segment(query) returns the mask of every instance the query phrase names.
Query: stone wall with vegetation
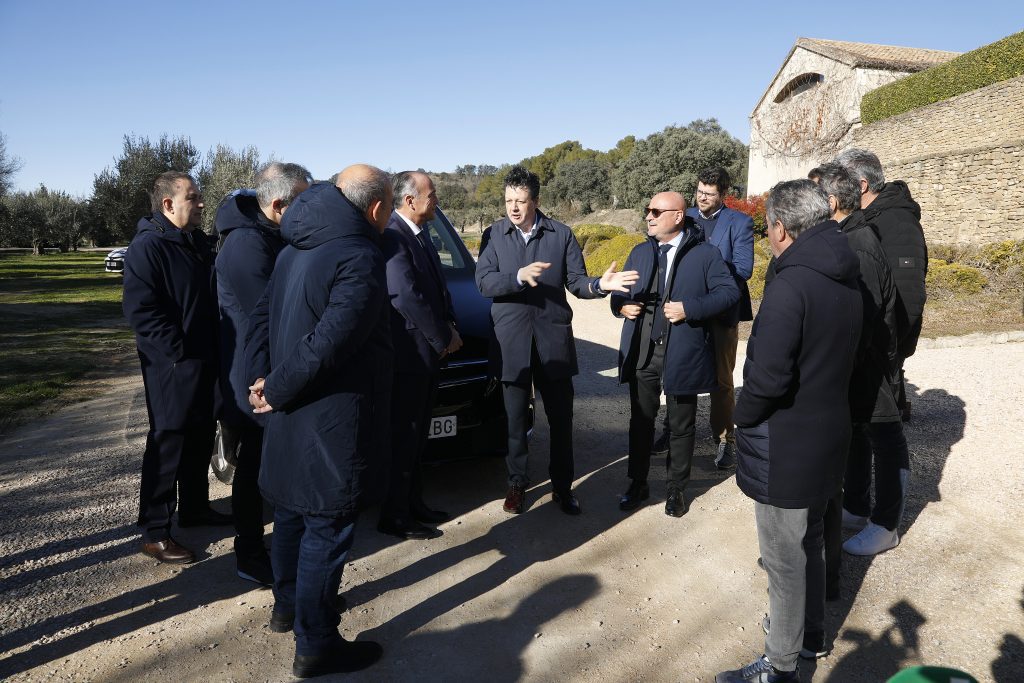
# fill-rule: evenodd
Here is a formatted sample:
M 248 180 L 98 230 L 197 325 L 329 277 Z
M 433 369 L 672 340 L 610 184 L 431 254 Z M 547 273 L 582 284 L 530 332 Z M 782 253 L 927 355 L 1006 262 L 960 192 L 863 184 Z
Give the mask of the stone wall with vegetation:
M 948 244 L 985 244 L 998 241 L 1024 239 L 1024 114 L 1024 76 L 1020 76 L 864 126 L 854 131 L 852 145 L 873 150 L 882 161 L 887 179 L 901 179 L 907 182 L 914 197 L 922 207 L 922 222 L 929 242 Z

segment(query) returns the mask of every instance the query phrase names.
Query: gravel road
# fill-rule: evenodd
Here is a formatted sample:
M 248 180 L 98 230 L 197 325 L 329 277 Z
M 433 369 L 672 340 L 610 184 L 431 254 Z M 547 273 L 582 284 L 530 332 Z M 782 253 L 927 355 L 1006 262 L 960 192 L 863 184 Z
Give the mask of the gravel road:
M 752 502 L 711 465 L 706 398 L 701 398 L 690 513 L 678 520 L 663 515 L 664 479 L 656 459 L 651 504 L 626 516 L 616 502 L 625 485 L 627 393 L 613 378 L 619 326 L 601 301 L 574 303 L 582 373 L 576 383 L 576 484 L 585 514 L 569 519 L 551 504 L 546 472 L 547 428 L 542 416 L 533 437 L 529 510 L 516 518 L 501 512 L 505 472 L 500 458 L 455 462 L 428 468 L 425 484 L 430 502 L 456 515 L 436 541 L 398 543 L 374 531 L 376 511 L 367 512 L 342 584 L 350 609 L 341 622 L 346 637 L 375 638 L 385 645 L 385 658 L 353 681 L 708 681 L 720 670 L 745 664 L 762 652 L 766 580 L 759 568 Z M 0 680 L 291 681 L 292 638 L 266 629 L 272 594 L 237 578 L 227 529 L 191 529 L 174 532 L 185 544 L 200 551 L 201 561 L 185 568 L 162 565 L 138 553 L 139 540 L 133 524 L 146 416 L 138 370 L 100 386 L 97 397 L 23 427 L 0 440 Z M 829 604 L 828 626 L 835 646 L 831 656 L 803 668 L 803 681 L 882 681 L 904 666 L 926 663 L 960 667 L 983 681 L 1024 681 L 1024 447 L 1019 432 L 1024 422 L 1024 344 L 975 341 L 971 345 L 931 344 L 907 362 L 914 416 L 907 430 L 913 461 L 912 489 L 901 546 L 876 558 L 845 558 L 842 601 Z M 229 488 L 213 482 L 214 507 L 227 510 Z

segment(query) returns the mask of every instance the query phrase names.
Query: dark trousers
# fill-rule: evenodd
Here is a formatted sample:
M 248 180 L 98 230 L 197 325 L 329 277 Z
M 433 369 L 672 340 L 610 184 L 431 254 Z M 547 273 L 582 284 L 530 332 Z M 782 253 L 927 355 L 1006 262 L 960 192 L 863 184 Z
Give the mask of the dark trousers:
M 825 576 L 825 590 L 827 596 L 837 596 L 840 590 L 840 576 L 842 557 L 842 518 L 843 494 L 841 490 L 837 495 L 828 501 L 823 518 L 824 528 Z
M 164 541 L 169 537 L 172 516 L 180 499 L 181 515 L 199 515 L 209 506 L 209 485 L 207 473 L 214 441 L 214 424 L 208 424 L 183 430 L 149 430 L 142 465 L 138 526 L 142 529 L 143 542 L 150 543 Z
M 251 423 L 236 429 L 239 440 L 236 467 L 232 484 L 231 502 L 236 533 L 235 544 L 236 553 L 257 553 L 263 550 L 264 519 L 263 521 L 264 502 L 258 486 L 258 481 L 262 455 L 263 439 L 263 428 Z
M 630 407 L 628 475 L 634 481 L 647 481 L 650 464 L 650 456 L 654 438 L 654 424 L 660 404 L 665 349 L 665 345 L 655 345 L 646 365 L 638 369 L 629 383 L 630 393 Z M 694 447 L 695 423 L 697 404 L 697 395 L 670 395 L 666 395 L 667 409 L 666 422 L 669 430 L 668 485 L 670 489 L 684 490 L 689 481 Z
M 436 371 L 429 374 L 395 373 L 391 409 L 391 425 L 392 453 L 388 492 L 380 510 L 380 517 L 406 521 L 410 517 L 410 505 L 422 502 L 422 486 L 421 463 L 423 453 L 426 447 L 427 435 L 437 389 L 439 375 Z
M 892 531 L 897 529 L 904 509 L 906 496 L 905 488 L 910 466 L 908 448 L 901 421 L 887 422 L 854 423 L 849 457 L 844 485 L 844 507 L 852 514 L 865 517 L 870 516 L 872 522 Z M 873 509 L 871 504 L 872 463 L 874 468 L 875 502 Z
M 356 516 L 336 517 L 306 515 L 276 504 L 271 559 L 275 581 L 273 589 L 275 601 L 274 611 L 284 614 L 295 614 L 294 631 L 297 655 L 307 656 L 325 654 L 337 647 L 341 639 L 338 629 L 340 618 L 336 605 L 336 600 L 345 562 L 353 544 Z
M 529 482 L 527 467 L 529 451 L 528 444 L 529 408 L 532 384 L 540 395 L 549 424 L 550 443 L 549 475 L 554 491 L 565 492 L 570 491 L 574 475 L 574 463 L 572 443 L 573 408 L 574 390 L 571 378 L 549 379 L 534 349 L 532 359 L 530 380 L 522 383 L 503 382 L 503 394 L 508 423 L 508 453 L 506 459 L 510 485 L 527 486 Z

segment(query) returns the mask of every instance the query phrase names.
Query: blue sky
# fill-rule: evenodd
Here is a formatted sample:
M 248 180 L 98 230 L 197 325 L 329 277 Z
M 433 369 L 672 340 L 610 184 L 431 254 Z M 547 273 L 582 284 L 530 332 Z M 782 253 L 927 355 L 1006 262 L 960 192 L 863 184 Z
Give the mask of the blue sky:
M 748 142 L 748 115 L 798 36 L 964 51 L 970 50 L 1024 29 L 1024 3 L 980 0 L 976 2 L 802 3 L 755 2 L 699 3 L 638 0 L 574 2 L 339 2 L 173 2 L 55 2 L 43 0 L 0 0 L 0 132 L 7 136 L 7 150 L 25 163 L 14 183 L 23 190 L 42 184 L 85 196 L 91 192 L 93 176 L 114 162 L 126 132 L 157 139 L 161 134 L 188 135 L 203 152 L 219 143 L 238 148 L 254 144 L 263 155 L 304 164 L 320 178 L 353 162 L 369 162 L 393 171 L 419 167 L 441 172 L 462 164 L 515 162 L 569 138 L 603 151 L 628 134 L 643 137 L 671 125 L 714 116 L 736 137 Z

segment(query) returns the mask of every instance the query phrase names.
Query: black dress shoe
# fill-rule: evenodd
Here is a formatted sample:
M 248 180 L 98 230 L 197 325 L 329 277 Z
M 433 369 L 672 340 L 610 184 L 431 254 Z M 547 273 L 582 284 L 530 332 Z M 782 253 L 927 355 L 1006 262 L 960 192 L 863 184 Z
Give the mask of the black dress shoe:
M 555 492 L 552 493 L 552 501 L 559 504 L 562 512 L 568 515 L 579 515 L 582 511 L 581 506 L 577 498 L 571 491 L 561 493 Z
M 619 507 L 621 511 L 629 511 L 636 510 L 642 502 L 648 499 L 650 494 L 649 487 L 646 481 L 637 481 L 632 481 L 627 490 L 620 498 Z
M 236 569 L 239 577 L 264 586 L 272 586 L 274 582 L 273 572 L 270 559 L 266 551 L 262 547 L 252 552 L 236 552 Z
M 437 524 L 445 522 L 451 519 L 450 515 L 444 511 L 434 510 L 428 507 L 423 502 L 415 503 L 410 506 L 410 513 L 413 519 L 419 522 L 431 524 Z
M 178 519 L 178 526 L 182 528 L 202 526 L 219 526 L 232 525 L 234 520 L 232 515 L 218 512 L 209 507 L 204 510 L 201 510 L 196 513 L 183 514 L 179 512 Z
M 395 536 L 404 540 L 424 540 L 436 538 L 442 536 L 442 531 L 421 524 L 413 520 L 403 521 L 404 520 L 383 519 L 378 522 L 378 531 L 384 534 Z
M 370 641 L 359 641 L 351 642 L 342 640 L 340 646 L 335 646 L 328 652 L 323 654 L 304 656 L 296 655 L 293 661 L 293 675 L 299 678 L 305 678 L 336 673 L 345 673 L 358 671 L 366 668 L 379 660 L 383 653 L 383 649 L 380 644 Z
M 175 542 L 172 538 L 168 537 L 165 541 L 149 543 L 144 543 L 142 547 L 142 552 L 147 555 L 156 559 L 161 562 L 172 564 L 187 564 L 195 561 L 195 556 L 193 552 Z
M 503 506 L 504 511 L 511 514 L 520 514 L 524 511 L 525 503 L 525 488 L 514 484 L 509 487 Z
M 687 513 L 689 505 L 684 496 L 682 491 L 673 489 L 668 491 L 665 508 L 665 514 L 674 517 L 681 517 Z

